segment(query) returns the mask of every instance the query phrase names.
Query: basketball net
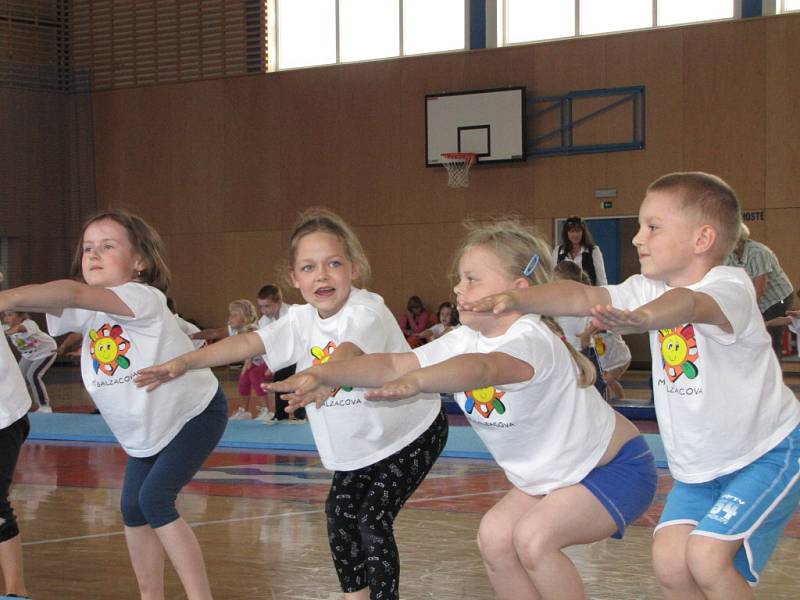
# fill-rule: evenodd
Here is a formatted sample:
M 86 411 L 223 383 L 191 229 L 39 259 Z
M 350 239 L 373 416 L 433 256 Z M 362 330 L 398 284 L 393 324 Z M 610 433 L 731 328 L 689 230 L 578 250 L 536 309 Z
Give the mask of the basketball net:
M 441 154 L 442 159 L 441 164 L 447 169 L 448 177 L 448 186 L 456 188 L 461 188 L 468 187 L 469 183 L 469 170 L 476 162 L 477 157 L 475 153 L 450 152 Z

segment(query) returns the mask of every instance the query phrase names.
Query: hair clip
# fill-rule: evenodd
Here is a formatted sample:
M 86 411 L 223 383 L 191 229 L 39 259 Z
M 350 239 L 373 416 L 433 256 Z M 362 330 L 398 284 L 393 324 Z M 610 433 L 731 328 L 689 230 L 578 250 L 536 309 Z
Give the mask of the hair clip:
M 522 272 L 525 277 L 530 277 L 534 272 L 540 261 L 540 257 L 538 254 L 534 254 Z

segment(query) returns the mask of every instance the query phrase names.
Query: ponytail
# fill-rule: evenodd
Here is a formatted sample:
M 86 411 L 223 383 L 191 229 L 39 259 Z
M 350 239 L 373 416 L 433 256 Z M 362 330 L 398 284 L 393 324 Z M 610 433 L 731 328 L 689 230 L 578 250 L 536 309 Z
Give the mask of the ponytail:
M 577 375 L 577 379 L 579 387 L 584 388 L 590 387 L 595 383 L 596 377 L 596 370 L 594 365 L 591 360 L 575 349 L 565 338 L 564 332 L 555 320 L 551 317 L 542 316 L 541 319 L 555 335 L 559 337 L 568 350 L 578 369 Z

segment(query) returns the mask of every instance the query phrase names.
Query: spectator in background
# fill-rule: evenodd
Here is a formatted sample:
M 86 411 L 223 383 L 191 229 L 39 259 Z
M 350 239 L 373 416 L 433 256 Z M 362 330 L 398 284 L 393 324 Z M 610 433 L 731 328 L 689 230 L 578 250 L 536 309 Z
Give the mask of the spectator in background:
M 407 311 L 399 320 L 399 324 L 410 346 L 414 348 L 425 342 L 418 336 L 430 326 L 430 318 L 419 296 L 410 296 L 407 305 Z
M 420 333 L 418 337 L 426 342 L 436 339 L 441 336 L 460 325 L 459 315 L 456 305 L 452 302 L 444 302 L 439 307 L 437 314 L 438 322 L 427 329 Z
M 786 316 L 786 311 L 792 308 L 794 301 L 794 291 L 790 281 L 779 264 L 778 258 L 770 248 L 763 244 L 750 239 L 749 228 L 742 222 L 738 243 L 725 261 L 726 265 L 744 268 L 755 287 L 757 303 L 765 322 L 781 317 Z M 768 328 L 772 341 L 772 346 L 779 360 L 782 356 L 782 343 L 785 325 L 779 324 Z
M 570 216 L 564 223 L 562 229 L 560 243 L 553 252 L 553 260 L 554 266 L 565 260 L 569 260 L 579 265 L 589 278 L 592 285 L 608 285 L 602 252 L 594 242 L 587 225 L 577 216 Z

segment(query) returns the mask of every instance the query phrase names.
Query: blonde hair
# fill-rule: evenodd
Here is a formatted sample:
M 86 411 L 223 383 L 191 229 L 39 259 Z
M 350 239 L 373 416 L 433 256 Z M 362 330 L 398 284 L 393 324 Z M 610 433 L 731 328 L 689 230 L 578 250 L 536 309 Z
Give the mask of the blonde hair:
M 80 281 L 85 281 L 82 272 L 83 238 L 87 228 L 93 223 L 104 220 L 112 220 L 122 226 L 126 231 L 134 250 L 145 263 L 145 268 L 137 274 L 136 281 L 148 284 L 166 293 L 171 281 L 171 275 L 164 259 L 165 250 L 163 242 L 157 231 L 139 216 L 130 213 L 122 209 L 110 209 L 90 217 L 83 225 L 78 246 L 74 255 L 71 267 L 71 276 Z
M 257 315 L 256 308 L 250 300 L 244 299 L 239 299 L 231 302 L 228 307 L 229 312 L 237 311 L 241 313 L 245 321 L 245 326 L 241 329 L 244 331 L 248 331 L 250 327 L 254 325 L 257 319 Z
M 308 234 L 319 232 L 332 234 L 340 240 L 344 248 L 346 256 L 353 264 L 358 274 L 356 281 L 362 286 L 366 286 L 371 276 L 371 268 L 360 242 L 352 230 L 342 218 L 327 209 L 314 207 L 301 213 L 291 236 L 289 245 L 287 277 L 288 271 L 295 264 L 297 247 L 301 239 Z
M 549 283 L 554 275 L 550 247 L 533 227 L 526 226 L 516 216 L 503 216 L 480 221 L 470 220 L 463 222 L 467 232 L 456 253 L 452 272 L 457 273 L 459 261 L 468 248 L 479 246 L 489 249 L 498 257 L 506 269 L 507 275 L 512 279 L 525 278 L 531 286 Z M 564 343 L 577 367 L 577 380 L 580 387 L 588 387 L 594 384 L 596 373 L 593 363 L 587 358 L 575 350 L 566 340 L 563 330 L 551 316 L 541 316 L 542 321 Z M 538 264 L 531 274 L 528 270 L 534 255 L 539 257 Z
M 728 255 L 739 240 L 742 222 L 740 202 L 733 188 L 718 176 L 698 171 L 696 172 L 676 172 L 665 175 L 657 179 L 648 186 L 647 191 L 673 191 L 679 195 L 681 200 L 681 210 L 692 209 L 702 221 L 711 224 L 717 232 L 716 258 L 721 259 Z

